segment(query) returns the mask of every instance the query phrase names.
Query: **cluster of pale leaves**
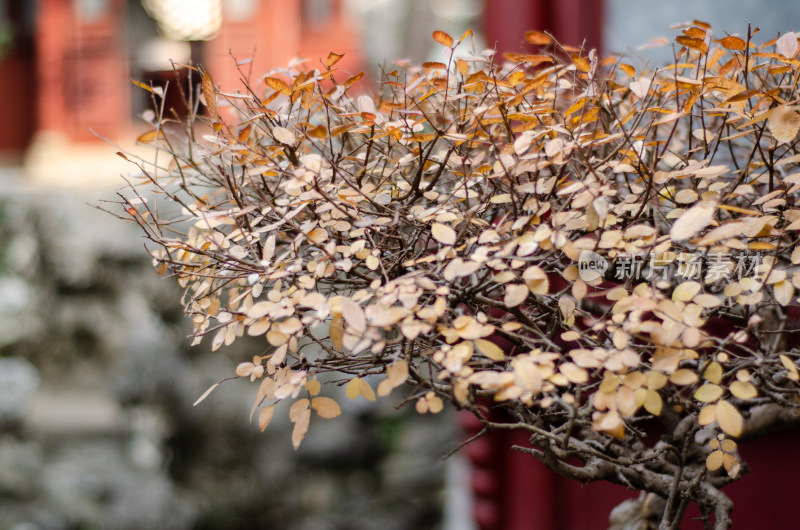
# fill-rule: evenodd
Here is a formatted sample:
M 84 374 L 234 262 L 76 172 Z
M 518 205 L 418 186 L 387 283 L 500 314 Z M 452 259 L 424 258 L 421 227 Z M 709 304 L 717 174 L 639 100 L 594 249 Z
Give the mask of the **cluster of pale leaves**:
M 160 273 L 178 276 L 198 341 L 208 335 L 214 350 L 244 335 L 264 336 L 264 350 L 234 372 L 260 383 L 253 409 L 265 429 L 278 402 L 289 401 L 295 447 L 305 435 L 313 412 L 326 419 L 340 414 L 339 403 L 319 394 L 324 385 L 343 385 L 349 398 L 374 400 L 402 386 L 420 413 L 439 413 L 445 400 L 475 411 L 480 399 L 541 411 L 588 409 L 583 417 L 596 432 L 623 439 L 631 419 L 664 414 L 695 415 L 702 426 L 716 423 L 729 438 L 742 435 L 749 405 L 797 386 L 796 352 L 771 350 L 757 337 L 764 309 L 797 305 L 800 211 L 793 206 L 800 188 L 796 145 L 800 116 L 791 105 L 800 73 L 797 36 L 789 34 L 760 46 L 734 35 L 716 39 L 706 24 L 687 26 L 677 40 L 677 63 L 652 71 L 638 71 L 617 57 L 602 60 L 594 53 L 562 46 L 543 33 L 529 32 L 526 40 L 544 50 L 538 55 L 468 53 L 470 32 L 456 40 L 441 31 L 433 34 L 443 51 L 442 60 L 385 72 L 377 94 L 358 92 L 360 74 L 343 81 L 333 53 L 319 66 L 301 62 L 249 82 L 245 93 L 219 93 L 208 73 L 203 76 L 202 97 L 208 116 L 192 116 L 184 132 L 171 131 L 167 115 L 153 121 L 156 128 L 139 139 L 157 145 L 161 162 L 145 166 L 134 187 L 155 184 L 156 197 L 180 204 L 181 214 L 170 219 L 138 195 L 125 201 L 127 209 L 155 244 L 151 250 Z M 592 250 L 610 261 L 639 253 L 681 266 L 693 255 L 749 251 L 764 254 L 760 266 L 749 277 L 718 282 L 707 278 L 616 281 L 580 275 L 576 264 L 582 251 Z M 733 441 L 714 444 L 708 467 L 732 469 Z M 705 325 L 712 319 L 728 320 L 727 332 L 711 333 Z

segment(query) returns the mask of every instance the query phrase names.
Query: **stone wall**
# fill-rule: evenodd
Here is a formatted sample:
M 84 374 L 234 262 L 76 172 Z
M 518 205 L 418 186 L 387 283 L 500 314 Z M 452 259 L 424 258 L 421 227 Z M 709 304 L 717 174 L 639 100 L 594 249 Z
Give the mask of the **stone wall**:
M 154 274 L 143 247 L 144 241 L 134 227 L 90 206 L 103 204 L 96 196 L 28 189 L 5 177 L 0 185 L 0 261 L 0 530 L 158 529 L 432 529 L 441 527 L 444 466 L 441 456 L 454 445 L 456 436 L 446 416 L 421 417 L 409 410 L 395 411 L 391 400 L 372 404 L 340 398 L 345 413 L 337 419 L 313 421 L 308 436 L 297 453 L 292 449 L 285 409 L 263 434 L 247 418 L 256 387 L 243 381 L 228 381 L 198 407 L 191 404 L 212 383 L 231 373 L 234 366 L 262 350 L 262 344 L 238 340 L 229 351 L 210 352 L 205 346 L 188 348 L 188 327 L 180 306 L 177 283 Z

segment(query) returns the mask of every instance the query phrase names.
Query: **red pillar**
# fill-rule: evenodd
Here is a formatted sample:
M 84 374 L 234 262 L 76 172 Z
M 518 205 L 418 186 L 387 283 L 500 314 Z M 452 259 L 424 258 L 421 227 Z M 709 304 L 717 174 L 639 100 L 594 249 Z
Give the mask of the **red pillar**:
M 492 46 L 496 43 L 499 52 L 519 52 L 524 50 L 531 51 L 530 47 L 524 44 L 523 38 L 526 31 L 531 30 L 547 31 L 553 34 L 564 44 L 579 46 L 586 40 L 587 49 L 595 48 L 600 50 L 602 45 L 603 0 L 487 0 L 485 4 L 484 23 L 484 32 L 488 45 Z

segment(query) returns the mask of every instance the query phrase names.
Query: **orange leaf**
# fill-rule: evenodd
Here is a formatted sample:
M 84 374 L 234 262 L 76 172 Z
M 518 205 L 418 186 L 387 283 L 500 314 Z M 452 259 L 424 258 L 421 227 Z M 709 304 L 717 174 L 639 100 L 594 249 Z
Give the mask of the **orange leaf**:
M 332 343 L 336 351 L 342 352 L 343 347 L 343 338 L 344 332 L 343 319 L 341 313 L 335 313 L 330 323 L 329 334 Z
M 706 35 L 706 31 L 698 27 L 691 27 L 684 30 L 683 29 L 683 33 L 688 36 L 693 38 L 704 39 Z
M 576 54 L 570 56 L 573 63 L 580 72 L 589 73 L 591 70 L 591 63 L 587 59 Z
M 723 47 L 733 50 L 740 51 L 744 51 L 746 44 L 746 42 L 740 38 L 735 36 L 727 36 L 720 40 Z
M 157 95 L 163 96 L 163 89 L 160 87 L 152 87 L 146 84 L 133 79 L 130 81 L 137 86 Z
M 458 41 L 459 43 L 463 41 L 466 37 L 471 36 L 473 35 L 473 31 L 472 29 L 468 29 L 462 34 Z
M 630 77 L 634 77 L 636 72 L 634 67 L 625 63 L 620 63 L 618 67 L 621 70 L 625 73 Z
M 145 133 L 141 135 L 137 138 L 137 142 L 143 143 L 147 143 L 151 142 L 157 138 L 164 138 L 164 134 L 162 130 L 158 129 L 154 129 Z
M 344 54 L 339 54 L 332 52 L 330 52 L 327 58 L 326 63 L 326 67 L 330 68 L 343 58 Z
M 708 53 L 708 48 L 706 44 L 702 39 L 690 37 L 685 35 L 678 35 L 675 40 L 680 44 L 689 48 L 694 49 L 703 53 Z
M 541 45 L 541 46 L 550 44 L 552 42 L 552 38 L 548 35 L 542 32 L 538 31 L 528 31 L 525 35 L 525 39 L 529 44 L 536 45 Z
M 763 93 L 759 90 L 743 90 L 735 94 L 724 101 L 724 103 L 731 103 L 736 102 L 743 101 L 752 97 Z
M 203 74 L 202 83 L 202 92 L 205 102 L 210 114 L 214 119 L 218 115 L 217 110 L 217 104 L 216 100 L 217 96 L 216 92 L 216 88 L 210 74 L 207 72 Z
M 344 84 L 345 87 L 348 88 L 358 81 L 362 78 L 364 77 L 365 73 L 362 71 L 347 79 Z
M 432 36 L 435 41 L 444 46 L 450 48 L 452 47 L 454 42 L 452 37 L 444 31 L 437 30 L 433 32 Z
M 290 94 L 290 88 L 285 82 L 280 79 L 273 77 L 265 77 L 264 82 L 268 87 L 278 92 L 288 95 Z

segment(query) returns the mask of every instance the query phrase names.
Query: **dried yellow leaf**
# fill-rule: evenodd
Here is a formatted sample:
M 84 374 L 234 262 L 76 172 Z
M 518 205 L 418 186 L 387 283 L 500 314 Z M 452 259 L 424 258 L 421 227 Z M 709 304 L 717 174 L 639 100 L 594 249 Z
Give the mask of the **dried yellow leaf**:
M 783 306 L 788 305 L 791 301 L 794 294 L 794 287 L 788 280 L 784 280 L 773 284 L 773 290 L 776 301 Z
M 386 367 L 386 372 L 387 378 L 382 381 L 378 386 L 377 395 L 383 397 L 388 396 L 393 389 L 405 383 L 409 373 L 408 369 L 408 365 L 406 361 L 401 359 Z
M 254 363 L 250 362 L 245 362 L 238 364 L 235 370 L 235 374 L 239 377 L 245 377 L 249 376 L 255 367 Z
M 322 228 L 315 228 L 309 232 L 306 236 L 310 241 L 316 244 L 320 244 L 327 240 L 329 236 L 328 232 Z
M 705 369 L 703 374 L 703 378 L 711 383 L 718 384 L 721 382 L 722 377 L 723 373 L 723 369 L 720 363 L 713 361 Z
M 800 380 L 800 374 L 798 374 L 798 370 L 795 363 L 788 356 L 781 354 L 779 357 L 782 364 L 788 371 L 788 378 L 791 380 L 796 381 Z
M 505 295 L 503 301 L 505 306 L 510 308 L 519 305 L 525 301 L 529 293 L 529 289 L 527 285 L 515 284 L 507 284 L 505 288 Z
M 679 284 L 673 291 L 672 298 L 675 301 L 688 302 L 699 292 L 701 285 L 695 281 L 690 281 Z
M 800 245 L 793 250 L 790 256 L 790 257 L 792 264 L 800 264 Z
M 461 258 L 457 258 L 448 263 L 442 273 L 443 278 L 448 281 L 454 280 L 455 278 L 467 276 L 474 273 L 481 267 L 481 263 L 470 260 L 462 260 Z
M 328 419 L 336 417 L 341 414 L 341 409 L 336 401 L 327 397 L 317 397 L 311 400 L 311 406 L 317 413 L 320 417 Z
M 457 233 L 449 226 L 439 223 L 433 223 L 431 227 L 431 232 L 434 238 L 439 242 L 445 245 L 455 245 Z
M 287 343 L 289 339 L 287 335 L 281 332 L 274 329 L 269 330 L 266 335 L 268 343 L 274 346 L 280 346 Z
M 565 341 L 569 342 L 577 340 L 582 336 L 579 332 L 572 330 L 569 331 L 566 331 L 561 334 L 561 339 Z
M 694 396 L 695 399 L 702 402 L 713 402 L 720 398 L 724 392 L 723 388 L 718 385 L 708 383 L 701 386 L 695 391 Z
M 306 389 L 312 397 L 318 395 L 321 390 L 321 383 L 316 380 L 311 380 L 306 383 Z
M 366 319 L 365 314 L 361 305 L 349 299 L 345 299 L 342 303 L 342 316 L 349 327 L 354 331 L 358 333 L 364 332 L 366 329 Z
M 501 361 L 505 359 L 505 356 L 501 348 L 495 343 L 485 339 L 475 339 L 474 341 L 476 349 L 483 355 L 488 358 L 495 361 Z
M 790 143 L 797 135 L 800 125 L 800 115 L 790 105 L 780 105 L 771 110 L 767 123 L 768 128 L 779 145 L 786 143 Z
M 666 375 L 658 371 L 654 370 L 651 370 L 646 373 L 646 385 L 648 389 L 653 390 L 658 390 L 664 387 L 667 383 L 668 379 Z
M 424 398 L 427 405 L 428 412 L 433 414 L 437 414 L 443 410 L 444 406 L 443 400 L 432 391 L 429 391 Z
M 620 300 L 624 298 L 629 294 L 627 290 L 623 287 L 617 287 L 610 290 L 606 293 L 606 298 L 611 301 L 616 301 Z
M 342 352 L 343 347 L 344 328 L 342 314 L 336 313 L 332 317 L 329 329 L 329 336 L 334 348 L 339 352 Z
M 644 407 L 647 412 L 656 416 L 659 416 L 662 410 L 663 402 L 661 397 L 659 393 L 653 390 L 648 389 L 645 394 Z
M 670 238 L 674 241 L 681 241 L 689 238 L 697 234 L 710 224 L 717 207 L 717 203 L 709 200 L 703 200 L 681 214 L 670 230 Z
M 357 377 L 350 380 L 346 386 L 345 391 L 348 398 L 352 399 L 356 399 L 360 394 L 360 390 L 358 384 L 359 378 Z
M 295 450 L 299 447 L 307 431 L 309 426 L 311 413 L 310 409 L 306 407 L 301 409 L 292 421 L 294 422 L 294 426 L 292 434 L 292 442 Z
M 275 126 L 272 131 L 275 138 L 278 142 L 289 145 L 293 145 L 296 139 L 295 134 L 283 127 Z
M 370 401 L 376 401 L 376 397 L 374 392 L 368 383 L 361 378 L 357 377 L 350 380 L 346 386 L 346 395 L 351 399 L 355 399 L 360 396 L 361 396 Z
M 716 295 L 704 293 L 695 296 L 692 301 L 700 306 L 704 308 L 712 308 L 717 306 L 721 304 L 721 301 Z
M 698 195 L 696 191 L 692 189 L 683 189 L 677 193 L 674 198 L 676 202 L 680 204 L 690 204 L 696 202 L 698 198 Z
M 735 406 L 725 400 L 721 400 L 717 403 L 716 418 L 720 427 L 727 435 L 735 437 L 741 436 L 743 428 L 743 418 L 741 414 Z
M 217 99 L 216 88 L 211 76 L 207 71 L 203 76 L 201 84 L 203 99 L 207 107 L 212 118 L 217 119 Z
M 258 423 L 260 431 L 264 431 L 271 421 L 273 417 L 274 413 L 274 405 L 262 408 L 259 414 Z
M 588 380 L 588 372 L 582 368 L 573 363 L 568 362 L 560 365 L 559 370 L 571 383 L 586 383 Z
M 700 412 L 698 416 L 698 423 L 703 426 L 708 425 L 712 423 L 716 420 L 716 404 L 710 404 L 703 407 Z
M 207 398 L 220 384 L 221 383 L 215 383 L 208 388 L 194 403 L 193 406 L 197 405 Z
M 721 450 L 712 451 L 707 458 L 706 466 L 710 471 L 714 471 L 722 467 L 724 454 Z
M 732 395 L 740 399 L 744 400 L 751 399 L 757 396 L 758 394 L 757 390 L 754 385 L 748 382 L 744 382 L 737 380 L 730 383 L 729 389 Z
M 289 417 L 291 421 L 295 422 L 300 416 L 304 411 L 308 409 L 310 402 L 307 398 L 301 398 L 293 403 L 290 407 L 289 412 Z
M 727 453 L 723 457 L 723 466 L 730 476 L 737 476 L 738 472 L 739 463 L 735 456 Z
M 698 375 L 690 369 L 684 369 L 677 369 L 674 373 L 670 375 L 669 380 L 674 384 L 682 386 L 688 385 L 696 383 L 699 379 Z

